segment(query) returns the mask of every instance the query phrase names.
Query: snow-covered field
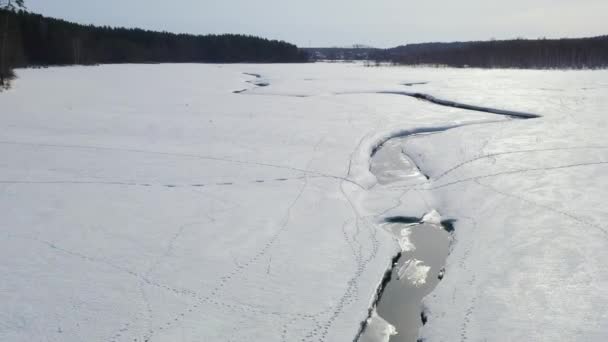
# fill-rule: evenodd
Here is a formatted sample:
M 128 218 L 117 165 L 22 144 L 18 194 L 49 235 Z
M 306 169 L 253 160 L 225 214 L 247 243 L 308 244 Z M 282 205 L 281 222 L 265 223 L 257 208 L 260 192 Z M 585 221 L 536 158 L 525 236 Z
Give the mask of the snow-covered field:
M 380 282 L 401 244 L 381 223 L 384 216 L 421 216 L 433 210 L 456 222 L 453 248 L 447 261 L 445 278 L 423 304 L 429 320 L 419 333 L 430 341 L 604 341 L 608 336 L 608 211 L 603 203 L 608 194 L 608 71 L 494 71 L 382 67 L 369 69 L 356 64 L 313 64 L 305 65 L 122 65 L 21 70 L 12 90 L 0 94 L 0 341 L 353 341 L 366 319 Z M 407 175 L 400 182 L 378 183 L 368 167 L 372 149 L 393 136 L 423 130 L 437 131 L 405 139 L 404 152 L 430 180 Z M 380 92 L 412 91 L 469 104 L 541 114 L 543 118 L 527 120 L 446 107 L 395 94 L 376 94 Z M 429 82 L 409 87 L 402 83 Z

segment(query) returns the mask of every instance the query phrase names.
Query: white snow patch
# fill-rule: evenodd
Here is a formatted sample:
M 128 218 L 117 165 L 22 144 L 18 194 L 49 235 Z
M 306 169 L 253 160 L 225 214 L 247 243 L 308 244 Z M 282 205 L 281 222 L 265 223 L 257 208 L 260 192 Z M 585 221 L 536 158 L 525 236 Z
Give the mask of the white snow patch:
M 428 272 L 430 271 L 431 267 L 425 265 L 422 261 L 415 259 L 410 259 L 401 266 L 398 271 L 398 279 L 402 281 L 406 279 L 410 282 L 417 287 L 421 286 L 425 284 L 428 276 Z
M 409 226 L 405 228 L 401 229 L 398 239 L 402 252 L 406 252 L 413 251 L 417 248 L 415 246 L 410 239 L 411 233 L 412 235 L 412 230 Z
M 398 333 L 395 327 L 381 317 L 377 314 L 376 310 L 373 310 L 370 318 L 368 318 L 367 323 L 365 330 L 361 336 L 358 342 L 388 342 L 392 336 L 397 335 Z
M 442 220 L 441 216 L 438 211 L 434 210 L 433 210 L 428 213 L 422 218 L 422 222 L 432 224 L 437 225 L 441 224 L 441 220 Z

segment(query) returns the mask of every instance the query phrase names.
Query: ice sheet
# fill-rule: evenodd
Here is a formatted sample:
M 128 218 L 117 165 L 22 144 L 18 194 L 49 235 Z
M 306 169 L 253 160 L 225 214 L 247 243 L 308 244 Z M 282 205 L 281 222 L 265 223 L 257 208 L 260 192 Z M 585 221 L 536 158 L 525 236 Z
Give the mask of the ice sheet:
M 384 216 L 421 216 L 435 208 L 445 219 L 455 218 L 456 237 L 442 283 L 425 301 L 428 320 L 420 335 L 430 341 L 481 340 L 604 340 L 608 334 L 608 259 L 605 197 L 608 192 L 606 121 L 608 73 L 604 71 L 530 71 L 404 68 L 396 67 L 365 68 L 357 64 L 261 65 L 121 65 L 20 70 L 14 88 L 0 96 L 0 341 L 352 341 L 366 319 L 380 282 L 400 246 L 378 223 Z M 369 171 L 369 153 L 386 139 L 408 132 L 449 127 L 453 129 L 409 138 L 403 150 L 431 180 L 417 184 L 379 185 Z M 543 119 L 513 120 L 494 115 L 438 106 L 412 98 L 375 92 L 404 90 L 402 83 L 412 80 L 429 83 L 406 88 L 473 105 L 538 113 Z M 269 86 L 255 88 L 246 72 L 259 74 Z

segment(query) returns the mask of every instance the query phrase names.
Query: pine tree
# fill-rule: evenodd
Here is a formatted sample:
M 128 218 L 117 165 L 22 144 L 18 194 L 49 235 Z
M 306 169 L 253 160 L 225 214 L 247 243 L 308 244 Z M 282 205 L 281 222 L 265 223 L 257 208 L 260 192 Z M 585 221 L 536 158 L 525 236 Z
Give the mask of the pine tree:
M 0 48 L 0 86 L 4 86 L 7 81 L 12 75 L 12 71 L 10 65 L 8 65 L 9 35 L 9 23 L 10 13 L 13 13 L 20 9 L 25 9 L 24 0 L 0 0 L 0 9 L 6 10 L 5 25 L 3 32 Z

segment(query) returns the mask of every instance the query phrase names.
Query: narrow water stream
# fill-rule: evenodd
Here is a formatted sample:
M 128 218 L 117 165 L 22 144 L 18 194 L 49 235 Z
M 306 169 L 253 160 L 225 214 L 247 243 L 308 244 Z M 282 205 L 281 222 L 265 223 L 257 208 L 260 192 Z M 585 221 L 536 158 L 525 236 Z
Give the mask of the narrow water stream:
M 387 218 L 382 227 L 390 231 L 400 243 L 403 252 L 391 270 L 390 278 L 381 291 L 374 311 L 380 318 L 394 327 L 397 334 L 390 336 L 390 342 L 417 342 L 418 332 L 423 323 L 422 310 L 422 299 L 431 293 L 443 277 L 445 261 L 448 257 L 452 235 L 448 231 L 451 227 L 440 225 L 437 212 L 434 220 L 426 220 L 408 217 Z M 399 137 L 387 141 L 374 152 L 371 159 L 370 170 L 376 177 L 380 186 L 391 187 L 407 186 L 408 184 L 427 181 L 429 179 L 406 154 L 404 148 L 407 139 L 412 137 Z M 377 326 L 365 328 L 358 341 L 363 342 L 387 342 L 387 333 L 377 333 L 383 329 Z
M 391 280 L 385 288 L 376 309 L 378 314 L 396 328 L 398 334 L 391 337 L 390 342 L 415 342 L 418 337 L 418 330 L 423 325 L 421 316 L 422 310 L 421 303 L 424 297 L 432 292 L 443 276 L 443 268 L 448 257 L 451 235 L 439 225 L 431 224 L 421 224 L 404 227 L 404 224 L 390 224 L 389 228 L 398 236 L 409 236 L 409 241 L 412 246 L 412 250 L 404 252 L 393 269 L 391 276 Z
M 423 181 L 429 179 L 405 153 L 404 148 L 407 137 L 390 139 L 374 152 L 370 165 L 370 170 L 376 177 L 380 185 L 400 185 L 399 183 L 414 181 Z
M 382 283 L 375 305 L 370 312 L 370 316 L 357 340 L 359 342 L 417 342 L 419 329 L 426 321 L 422 306 L 423 299 L 432 292 L 444 276 L 444 266 L 449 253 L 454 227 L 453 220 L 442 221 L 440 215 L 435 211 L 431 211 L 425 218 L 399 217 L 386 218 L 382 228 L 390 230 L 401 245 L 402 252 Z M 398 189 L 428 183 L 429 178 L 408 155 L 405 149 L 407 140 L 423 134 L 439 134 L 440 130 L 395 137 L 385 142 L 371 153 L 370 172 L 377 178 L 379 188 Z M 383 91 L 376 93 L 408 96 L 424 100 L 437 105 L 502 115 L 520 119 L 532 119 L 542 117 L 536 114 L 466 104 L 437 98 L 424 93 L 397 91 Z M 406 83 L 405 86 L 413 86 L 419 83 Z

